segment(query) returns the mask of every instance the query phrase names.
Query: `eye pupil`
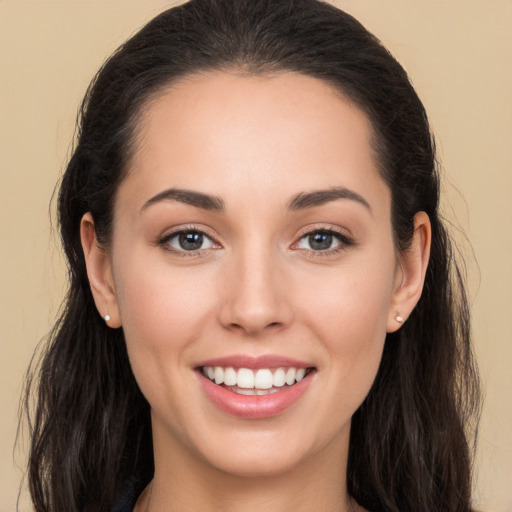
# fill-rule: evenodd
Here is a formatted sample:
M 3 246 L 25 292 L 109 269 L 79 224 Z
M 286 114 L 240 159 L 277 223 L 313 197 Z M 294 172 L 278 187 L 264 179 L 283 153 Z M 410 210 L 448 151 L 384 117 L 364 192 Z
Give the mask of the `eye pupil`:
M 328 233 L 317 232 L 309 236 L 309 243 L 311 248 L 315 250 L 325 250 L 331 248 L 333 240 L 333 236 Z
M 180 248 L 184 250 L 190 251 L 197 250 L 201 248 L 203 244 L 203 236 L 201 233 L 193 232 L 186 233 L 180 233 L 178 239 Z

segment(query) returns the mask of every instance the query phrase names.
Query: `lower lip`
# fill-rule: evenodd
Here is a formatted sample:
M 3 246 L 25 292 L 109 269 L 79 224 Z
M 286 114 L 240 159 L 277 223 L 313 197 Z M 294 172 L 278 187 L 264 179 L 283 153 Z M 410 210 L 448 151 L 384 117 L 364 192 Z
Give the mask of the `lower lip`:
M 203 376 L 201 372 L 197 372 L 202 386 L 206 394 L 213 403 L 226 413 L 246 419 L 258 419 L 269 418 L 277 415 L 289 408 L 304 394 L 310 383 L 314 372 L 309 373 L 299 382 L 291 386 L 283 387 L 283 390 L 266 395 L 244 395 L 238 394 L 212 382 L 207 378 Z

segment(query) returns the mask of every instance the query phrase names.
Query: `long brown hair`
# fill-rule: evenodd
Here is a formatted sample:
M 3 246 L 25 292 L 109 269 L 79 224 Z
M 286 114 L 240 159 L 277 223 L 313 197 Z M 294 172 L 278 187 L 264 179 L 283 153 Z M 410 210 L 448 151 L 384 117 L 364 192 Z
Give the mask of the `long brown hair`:
M 463 284 L 463 268 L 457 264 L 452 243 L 439 214 L 439 179 L 434 144 L 425 110 L 401 66 L 370 32 L 350 15 L 318 0 L 194 0 L 160 14 L 117 50 L 96 75 L 81 106 L 77 142 L 59 188 L 58 211 L 62 242 L 69 262 L 69 288 L 61 316 L 50 335 L 38 370 L 29 373 L 26 404 L 33 392 L 38 404 L 29 415 L 32 440 L 28 474 L 30 489 L 36 512 L 109 511 L 125 486 L 132 486 L 136 494 L 152 476 L 153 466 L 149 406 L 137 386 L 129 365 L 122 329 L 108 329 L 96 311 L 89 286 L 79 234 L 80 221 L 85 212 L 92 212 L 99 240 L 108 243 L 111 233 L 113 199 L 134 146 L 134 132 L 140 111 L 150 98 L 182 76 L 200 71 L 234 69 L 254 74 L 285 70 L 299 72 L 325 81 L 339 89 L 370 118 L 375 136 L 373 142 L 381 175 L 391 190 L 393 231 L 397 250 L 406 250 L 411 240 L 415 212 L 426 211 L 432 224 L 432 251 L 422 298 L 402 328 L 387 337 L 380 369 L 369 395 L 353 417 L 348 462 L 348 492 L 364 507 L 374 512 L 467 512 L 471 510 L 471 450 L 466 431 L 474 422 L 479 404 L 478 381 L 470 345 L 469 312 Z

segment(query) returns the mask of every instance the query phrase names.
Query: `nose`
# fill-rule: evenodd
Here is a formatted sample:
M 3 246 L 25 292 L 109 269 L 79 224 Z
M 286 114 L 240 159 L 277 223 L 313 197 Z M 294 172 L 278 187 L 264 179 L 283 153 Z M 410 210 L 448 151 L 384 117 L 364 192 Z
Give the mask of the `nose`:
M 253 336 L 257 336 L 266 332 L 284 329 L 292 322 L 293 311 L 290 301 L 290 291 L 286 284 L 285 273 L 277 258 L 271 254 L 271 251 L 259 250 L 256 254 L 234 256 L 227 266 L 221 286 L 221 302 L 219 312 L 219 318 L 222 325 L 232 331 L 238 331 Z

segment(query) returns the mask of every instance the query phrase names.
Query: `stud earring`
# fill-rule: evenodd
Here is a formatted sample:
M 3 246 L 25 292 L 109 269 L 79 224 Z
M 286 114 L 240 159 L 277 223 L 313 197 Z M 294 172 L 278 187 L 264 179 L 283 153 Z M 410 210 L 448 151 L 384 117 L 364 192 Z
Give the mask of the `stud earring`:
M 108 314 L 107 314 L 103 317 L 105 322 L 108 323 L 111 319 L 110 315 Z
M 398 313 L 395 317 L 395 319 L 398 323 L 402 323 L 404 322 L 404 318 L 399 314 Z

